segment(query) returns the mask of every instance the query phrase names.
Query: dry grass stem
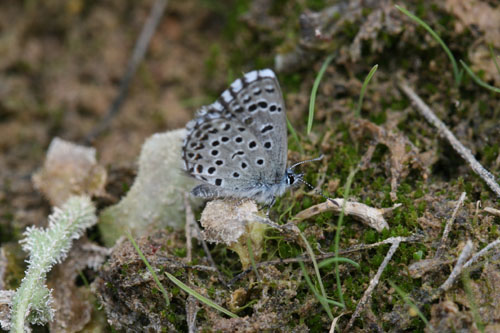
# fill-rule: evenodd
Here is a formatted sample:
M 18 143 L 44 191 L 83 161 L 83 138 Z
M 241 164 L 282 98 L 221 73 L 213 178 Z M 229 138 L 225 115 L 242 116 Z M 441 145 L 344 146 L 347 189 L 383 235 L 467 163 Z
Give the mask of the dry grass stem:
M 449 233 L 458 212 L 458 211 L 463 204 L 464 201 L 466 197 L 466 192 L 463 192 L 460 197 L 453 212 L 451 217 L 448 220 L 445 226 L 442 237 L 434 258 L 438 258 L 442 256 L 446 247 Z
M 457 279 L 464 270 L 468 269 L 491 250 L 496 247 L 500 245 L 500 239 L 497 239 L 489 244 L 481 250 L 475 254 L 471 256 L 473 249 L 473 243 L 469 240 L 464 247 L 459 257 L 455 266 L 447 280 L 433 293 L 430 299 L 424 300 L 423 304 L 424 303 L 432 301 L 438 298 L 442 293 L 446 291 L 455 283 Z M 468 260 L 466 259 L 471 258 Z
M 432 300 L 437 298 L 441 293 L 447 291 L 453 284 L 457 278 L 462 272 L 467 259 L 469 259 L 471 255 L 473 250 L 473 246 L 472 241 L 468 240 L 461 253 L 450 275 L 446 281 L 438 288 L 432 297 Z
M 329 332 L 329 333 L 333 333 L 335 332 L 335 328 L 339 319 L 346 313 L 341 313 L 339 316 L 335 317 L 333 321 L 332 322 Z
M 168 0 L 156 0 L 151 9 L 149 15 L 137 40 L 131 57 L 128 62 L 125 73 L 121 81 L 118 94 L 114 100 L 107 113 L 104 117 L 90 133 L 89 133 L 85 139 L 85 143 L 89 143 L 102 133 L 109 125 L 111 121 L 118 113 L 127 95 L 132 78 L 134 77 L 138 67 L 144 57 L 150 42 L 162 18 L 168 3 Z
M 500 245 L 500 239 L 497 239 L 489 244 L 477 253 L 472 256 L 463 266 L 463 269 L 466 269 L 470 267 L 475 263 L 488 252 L 495 247 L 496 247 Z
M 371 280 L 368 287 L 365 291 L 363 296 L 359 302 L 352 316 L 345 329 L 346 332 L 351 328 L 355 321 L 370 299 L 374 289 L 377 285 L 382 274 L 385 268 L 394 254 L 404 237 L 395 237 L 394 241 L 387 254 L 374 277 Z
M 496 182 L 495 177 L 478 162 L 472 154 L 471 151 L 462 144 L 447 127 L 434 113 L 416 93 L 413 89 L 408 86 L 406 82 L 401 82 L 399 86 L 416 107 L 419 112 L 425 117 L 427 121 L 437 128 L 439 134 L 445 138 L 462 158 L 466 160 L 475 173 L 479 175 L 496 195 L 500 198 L 500 185 Z

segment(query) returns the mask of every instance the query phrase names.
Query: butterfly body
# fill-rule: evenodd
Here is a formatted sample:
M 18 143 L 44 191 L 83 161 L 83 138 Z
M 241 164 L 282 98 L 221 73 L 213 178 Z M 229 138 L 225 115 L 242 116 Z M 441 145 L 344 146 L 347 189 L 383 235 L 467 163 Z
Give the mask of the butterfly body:
M 196 118 L 188 123 L 186 127 L 188 132 L 183 145 L 182 156 L 188 173 L 203 182 L 192 190 L 193 195 L 207 198 L 220 197 L 249 198 L 265 204 L 272 204 L 277 196 L 281 195 L 301 178 L 301 174 L 295 174 L 291 168 L 287 168 L 287 132 L 284 102 L 279 84 L 273 71 L 269 69 L 251 71 L 233 82 L 217 101 L 200 109 Z

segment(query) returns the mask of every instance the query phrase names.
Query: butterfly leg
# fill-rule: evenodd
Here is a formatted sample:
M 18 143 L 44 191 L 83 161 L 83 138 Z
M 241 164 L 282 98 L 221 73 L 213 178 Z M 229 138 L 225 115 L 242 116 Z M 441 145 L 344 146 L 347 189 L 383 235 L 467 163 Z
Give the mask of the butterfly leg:
M 277 197 L 273 196 L 271 202 L 264 207 L 267 207 L 267 209 L 266 215 L 269 219 L 270 210 L 275 203 L 276 202 L 276 198 Z
M 220 194 L 217 188 L 213 186 L 205 184 L 202 184 L 197 186 L 190 192 L 195 196 L 209 199 L 215 198 L 220 196 Z

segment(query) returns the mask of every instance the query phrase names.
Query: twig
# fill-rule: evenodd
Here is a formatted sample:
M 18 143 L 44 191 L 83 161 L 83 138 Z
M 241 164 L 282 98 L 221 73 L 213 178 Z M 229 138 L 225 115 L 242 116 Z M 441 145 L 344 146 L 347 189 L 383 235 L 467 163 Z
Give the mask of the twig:
M 408 86 L 406 82 L 403 82 L 398 85 L 414 104 L 419 112 L 434 126 L 438 129 L 438 133 L 442 136 L 446 138 L 451 145 L 470 166 L 486 183 L 495 194 L 500 198 L 500 185 L 496 182 L 495 177 L 478 162 L 472 154 L 470 150 L 461 144 L 460 142 L 446 126 L 414 91 L 413 89 Z
M 370 282 L 370 283 L 363 296 L 359 302 L 349 322 L 344 330 L 347 331 L 351 328 L 357 318 L 368 302 L 371 297 L 372 293 L 374 289 L 377 285 L 382 274 L 385 268 L 399 246 L 404 237 L 395 237 L 394 242 L 390 248 L 387 254 L 379 268 L 377 272 Z
M 461 274 L 464 268 L 465 261 L 470 257 L 473 250 L 473 246 L 472 241 L 468 240 L 461 253 L 450 275 L 446 281 L 437 289 L 431 298 L 431 300 L 435 299 L 443 292 L 447 291 L 452 285 L 455 281 L 457 277 Z
M 344 214 L 347 216 L 351 216 L 356 219 L 380 232 L 384 229 L 389 229 L 389 225 L 384 218 L 383 215 L 402 205 L 401 204 L 397 204 L 390 208 L 386 208 L 378 209 L 358 202 L 348 201 L 345 204 Z M 344 199 L 338 198 L 336 199 L 331 199 L 311 207 L 300 212 L 295 216 L 293 221 L 296 222 L 303 220 L 324 212 L 331 211 L 339 215 L 342 210 Z
M 462 206 L 466 196 L 466 192 L 463 192 L 460 197 L 453 212 L 451 217 L 448 220 L 445 226 L 441 240 L 437 250 L 434 257 L 435 259 L 440 258 L 443 254 L 446 247 L 447 243 L 448 236 L 459 209 Z
M 104 117 L 85 138 L 85 143 L 90 143 L 108 127 L 112 118 L 119 112 L 124 101 L 127 95 L 130 83 L 136 72 L 139 64 L 143 59 L 151 39 L 165 11 L 168 1 L 169 0 L 156 0 L 152 8 L 134 47 L 132 55 L 128 62 L 126 71 L 120 83 L 119 91 L 108 111 L 108 112 Z
M 483 210 L 491 214 L 496 216 L 500 216 L 500 210 L 490 207 L 485 207 Z
M 463 266 L 463 269 L 467 269 L 470 267 L 483 256 L 493 248 L 499 245 L 500 245 L 500 239 L 497 239 L 489 244 L 477 253 L 470 258 Z
M 469 240 L 464 247 L 450 275 L 446 281 L 438 288 L 431 294 L 429 298 L 425 298 L 420 302 L 423 304 L 430 302 L 438 298 L 441 294 L 449 289 L 456 281 L 459 275 L 465 270 L 470 268 L 474 264 L 482 257 L 486 255 L 490 250 L 500 245 L 500 239 L 497 239 L 489 244 L 481 250 L 475 254 L 471 256 L 472 248 L 472 242 Z M 466 259 L 471 258 L 468 260 Z

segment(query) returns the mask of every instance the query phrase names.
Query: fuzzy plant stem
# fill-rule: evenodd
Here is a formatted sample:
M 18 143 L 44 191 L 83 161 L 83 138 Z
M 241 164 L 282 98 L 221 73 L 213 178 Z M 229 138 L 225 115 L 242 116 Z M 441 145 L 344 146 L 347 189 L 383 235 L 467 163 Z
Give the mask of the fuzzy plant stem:
M 29 252 L 28 268 L 19 288 L 13 298 L 11 312 L 11 332 L 20 333 L 24 332 L 26 320 L 33 324 L 45 324 L 53 319 L 54 312 L 51 307 L 52 299 L 51 293 L 45 285 L 46 275 L 54 265 L 63 261 L 66 257 L 72 245 L 72 241 L 79 238 L 87 228 L 96 223 L 95 208 L 90 199 L 84 196 L 77 196 L 69 198 L 61 208 L 55 208 L 53 213 L 49 217 L 49 226 L 45 230 L 33 227 L 28 228 L 25 233 L 26 238 L 21 241 L 24 250 Z

